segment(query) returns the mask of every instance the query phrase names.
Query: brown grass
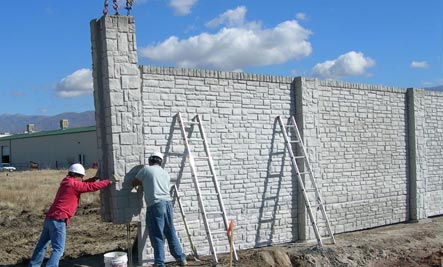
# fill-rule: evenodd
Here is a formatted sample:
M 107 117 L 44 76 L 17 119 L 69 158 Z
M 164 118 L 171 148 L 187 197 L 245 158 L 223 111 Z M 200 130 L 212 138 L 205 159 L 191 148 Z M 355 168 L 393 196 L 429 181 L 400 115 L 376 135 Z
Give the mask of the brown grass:
M 54 199 L 56 193 L 60 182 L 67 175 L 67 170 L 37 170 L 33 171 L 22 171 L 9 173 L 7 172 L 0 172 L 0 209 L 15 209 L 39 211 L 48 209 Z M 82 195 L 81 199 L 81 203 L 99 202 L 99 192 L 95 192 Z M 96 170 L 92 169 L 88 169 L 86 172 L 86 177 L 91 177 L 95 175 Z

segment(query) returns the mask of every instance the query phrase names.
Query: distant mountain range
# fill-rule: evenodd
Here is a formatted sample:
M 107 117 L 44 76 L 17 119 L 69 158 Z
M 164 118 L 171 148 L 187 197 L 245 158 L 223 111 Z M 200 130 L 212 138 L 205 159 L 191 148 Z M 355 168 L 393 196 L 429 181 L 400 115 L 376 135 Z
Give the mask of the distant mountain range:
M 34 124 L 34 131 L 44 131 L 60 129 L 60 120 L 64 119 L 68 119 L 68 128 L 73 128 L 87 126 L 92 126 L 96 124 L 95 119 L 95 111 L 87 111 L 85 112 L 77 113 L 73 112 L 63 113 L 57 115 L 51 116 L 34 115 L 12 114 L 0 114 L 0 133 L 9 133 L 13 134 L 22 133 L 26 131 L 27 124 Z
M 443 91 L 443 85 L 441 86 L 434 87 L 428 88 L 425 89 L 436 91 Z

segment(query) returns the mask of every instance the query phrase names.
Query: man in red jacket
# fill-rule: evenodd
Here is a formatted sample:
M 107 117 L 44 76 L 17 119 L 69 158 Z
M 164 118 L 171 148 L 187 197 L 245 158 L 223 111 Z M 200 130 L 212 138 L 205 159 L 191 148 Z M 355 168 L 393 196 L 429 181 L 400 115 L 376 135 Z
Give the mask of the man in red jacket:
M 50 241 L 52 245 L 52 253 L 46 265 L 48 267 L 55 267 L 59 266 L 59 261 L 64 252 L 65 241 L 66 237 L 66 228 L 69 223 L 70 218 L 74 216 L 78 206 L 81 194 L 84 193 L 97 191 L 109 185 L 109 180 L 104 180 L 96 181 L 101 178 L 93 177 L 84 181 L 85 171 L 84 167 L 80 164 L 72 164 L 69 169 L 67 176 L 62 180 L 54 201 L 46 214 L 42 232 L 39 240 L 35 248 L 29 264 L 30 267 L 41 266 Z

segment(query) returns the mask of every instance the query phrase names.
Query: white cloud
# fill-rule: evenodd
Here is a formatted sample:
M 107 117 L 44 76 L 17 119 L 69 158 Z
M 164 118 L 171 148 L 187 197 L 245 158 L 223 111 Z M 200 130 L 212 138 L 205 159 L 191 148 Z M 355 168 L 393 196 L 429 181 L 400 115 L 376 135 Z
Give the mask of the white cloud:
M 319 77 L 326 78 L 336 78 L 348 76 L 354 76 L 361 75 L 365 73 L 367 69 L 375 65 L 375 61 L 369 57 L 365 57 L 362 52 L 351 51 L 347 53 L 339 56 L 337 59 L 323 62 L 315 65 L 312 71 L 314 75 Z
M 297 13 L 295 17 L 297 17 L 295 18 L 301 21 L 307 20 L 308 19 L 306 14 L 304 13 L 300 13 L 302 12 L 298 13 Z
M 214 34 L 204 33 L 184 39 L 173 36 L 160 43 L 139 49 L 141 56 L 157 62 L 170 63 L 183 67 L 199 67 L 219 69 L 230 71 L 250 66 L 258 66 L 278 64 L 291 60 L 304 58 L 311 54 L 312 48 L 308 39 L 312 32 L 302 27 L 294 20 L 282 22 L 275 27 L 266 29 L 262 28 L 259 22 L 245 22 L 244 17 L 247 8 L 239 7 L 237 9 L 229 10 L 207 24 L 212 27 L 226 25 Z
M 93 88 L 92 71 L 89 69 L 80 69 L 71 74 L 64 78 L 58 83 L 54 86 L 58 96 L 67 98 L 83 96 L 92 94 Z
M 244 6 L 240 6 L 235 9 L 226 11 L 226 12 L 220 15 L 216 18 L 206 23 L 205 26 L 210 28 L 214 28 L 224 24 L 228 26 L 229 27 L 235 27 L 244 25 L 245 17 L 247 10 Z
M 412 68 L 428 68 L 429 66 L 427 62 L 425 61 L 412 61 L 411 65 L 409 66 Z
M 197 0 L 170 0 L 169 6 L 170 5 L 173 9 L 175 14 L 178 15 L 186 15 L 191 13 L 191 8 L 199 1 Z

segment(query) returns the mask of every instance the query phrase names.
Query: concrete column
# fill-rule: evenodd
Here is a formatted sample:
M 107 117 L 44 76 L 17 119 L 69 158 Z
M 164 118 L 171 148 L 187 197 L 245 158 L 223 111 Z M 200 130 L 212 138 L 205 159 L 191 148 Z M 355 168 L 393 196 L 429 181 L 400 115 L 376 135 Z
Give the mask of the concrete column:
M 310 162 L 312 171 L 318 187 L 321 191 L 322 180 L 320 164 L 321 158 L 321 143 L 318 135 L 318 131 L 320 119 L 319 108 L 318 80 L 311 78 L 297 77 L 294 82 L 295 86 L 295 102 L 296 106 L 295 111 L 295 117 Z M 299 227 L 298 228 L 298 235 L 300 240 L 306 240 L 315 239 L 315 233 L 312 227 L 311 221 L 308 217 L 305 200 L 299 186 L 297 186 L 297 208 L 298 212 L 297 217 Z M 302 178 L 306 187 L 308 188 L 312 188 L 310 180 L 308 176 Z M 300 171 L 304 172 L 306 168 L 304 164 L 299 166 Z M 296 154 L 301 155 L 301 151 L 297 151 Z M 320 229 L 321 232 L 326 230 L 324 229 Z
M 296 177 L 294 177 L 294 183 L 297 183 L 297 191 L 296 196 L 298 197 L 294 200 L 297 206 L 297 218 L 298 232 L 297 234 L 300 240 L 305 240 L 309 239 L 307 232 L 309 228 L 309 224 L 307 216 L 307 212 L 302 192 L 297 182 Z M 304 114 L 303 113 L 304 109 L 303 104 L 303 95 L 307 92 L 303 89 L 303 85 L 304 80 L 302 77 L 298 77 L 294 80 L 295 108 L 295 116 L 299 129 L 300 133 L 303 139 Z M 298 166 L 300 171 L 304 171 L 304 166 Z M 293 151 L 297 154 L 301 153 L 298 151 Z
M 426 175 L 425 177 L 426 164 L 425 121 L 423 97 L 423 91 L 411 88 L 407 89 L 408 121 L 408 143 L 409 165 L 409 219 L 413 221 L 419 221 L 427 218 L 426 205 Z
M 96 115 L 100 165 L 101 174 L 105 177 L 109 177 L 115 181 L 104 193 L 103 203 L 104 211 L 104 218 L 115 223 L 127 223 L 131 221 L 138 221 L 141 207 L 141 193 L 132 192 L 129 179 L 134 175 L 132 170 L 144 162 L 142 133 L 141 88 L 141 81 L 137 58 L 135 35 L 135 26 L 133 17 L 121 16 L 104 16 L 98 20 L 91 21 L 91 31 L 94 85 L 94 96 Z

